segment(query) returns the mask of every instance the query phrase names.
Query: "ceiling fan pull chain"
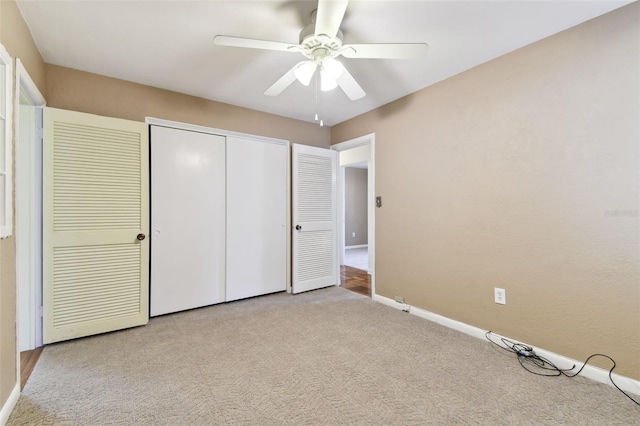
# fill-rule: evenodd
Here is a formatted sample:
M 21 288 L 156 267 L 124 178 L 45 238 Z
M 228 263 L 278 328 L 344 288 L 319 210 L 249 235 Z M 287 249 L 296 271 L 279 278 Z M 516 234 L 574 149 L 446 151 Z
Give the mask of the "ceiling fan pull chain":
M 319 88 L 320 88 L 319 74 L 321 73 L 317 72 L 315 74 L 315 93 L 316 109 L 315 120 L 316 122 L 320 121 L 320 126 L 322 126 L 322 106 L 320 92 Z
M 320 107 L 320 126 L 323 127 L 323 107 L 322 96 L 322 92 L 320 91 L 319 90 L 318 95 Z M 321 79 L 320 75 L 318 78 Z

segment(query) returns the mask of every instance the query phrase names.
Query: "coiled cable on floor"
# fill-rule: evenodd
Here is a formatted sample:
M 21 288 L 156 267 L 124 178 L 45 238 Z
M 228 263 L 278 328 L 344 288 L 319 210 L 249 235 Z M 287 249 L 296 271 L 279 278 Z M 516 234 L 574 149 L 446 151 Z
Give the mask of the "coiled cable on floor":
M 489 342 L 506 351 L 516 354 L 519 362 L 522 367 L 533 374 L 544 376 L 559 376 L 563 375 L 569 378 L 575 377 L 580 374 L 591 359 L 595 357 L 603 357 L 611 361 L 613 364 L 608 373 L 609 378 L 611 382 L 617 389 L 634 403 L 640 407 L 640 403 L 617 385 L 612 378 L 612 373 L 616 366 L 615 360 L 606 354 L 595 353 L 589 356 L 578 371 L 572 374 L 567 373 L 576 368 L 575 363 L 570 369 L 561 369 L 549 360 L 535 353 L 532 347 L 500 337 L 501 344 L 491 338 L 492 332 L 487 330 L 485 336 Z

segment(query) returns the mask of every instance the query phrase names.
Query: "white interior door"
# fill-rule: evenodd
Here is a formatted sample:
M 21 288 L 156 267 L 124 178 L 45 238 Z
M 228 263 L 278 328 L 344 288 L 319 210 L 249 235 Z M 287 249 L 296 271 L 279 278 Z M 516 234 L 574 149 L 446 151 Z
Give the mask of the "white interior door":
M 148 127 L 142 123 L 49 108 L 44 109 L 43 186 L 43 287 L 44 317 L 43 340 L 48 343 L 140 325 L 148 322 L 148 291 L 149 257 L 148 220 L 149 214 Z
M 229 301 L 286 290 L 287 282 L 287 250 L 288 146 L 285 141 L 281 143 L 228 136 L 227 141 L 227 277 L 226 294 Z
M 151 252 L 151 316 L 159 315 L 219 303 L 225 300 L 225 137 L 216 135 L 156 126 L 151 126 L 151 133 L 152 243 Z
M 293 257 L 292 292 L 297 293 L 339 284 L 339 276 L 337 250 L 336 187 L 337 153 L 331 150 L 293 144 L 292 179 L 292 193 Z

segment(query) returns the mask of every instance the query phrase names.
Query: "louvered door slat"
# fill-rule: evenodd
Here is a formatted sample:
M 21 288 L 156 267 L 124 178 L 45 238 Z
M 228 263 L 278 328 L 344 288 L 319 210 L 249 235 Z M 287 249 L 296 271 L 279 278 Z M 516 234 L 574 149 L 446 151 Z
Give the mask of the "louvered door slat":
M 296 293 L 338 284 L 338 278 L 335 199 L 336 153 L 329 150 L 293 144 L 293 225 L 300 227 L 293 230 L 293 292 Z
M 148 234 L 148 132 L 146 124 L 48 108 L 44 112 L 45 130 L 43 172 L 44 181 L 43 194 L 44 342 L 49 343 L 144 324 L 148 321 L 148 239 L 141 241 L 135 237 L 139 234 Z

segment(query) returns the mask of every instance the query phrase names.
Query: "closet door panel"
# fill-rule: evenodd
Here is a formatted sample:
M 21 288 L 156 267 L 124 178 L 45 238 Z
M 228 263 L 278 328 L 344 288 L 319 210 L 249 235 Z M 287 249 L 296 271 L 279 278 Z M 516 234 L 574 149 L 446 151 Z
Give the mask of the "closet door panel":
M 225 137 L 183 130 L 152 126 L 151 131 L 151 202 L 152 206 L 151 225 L 151 316 L 159 315 L 219 303 L 225 300 Z
M 287 246 L 287 191 L 288 149 L 287 145 L 234 137 L 227 137 L 227 268 L 226 299 L 229 301 L 286 290 Z

